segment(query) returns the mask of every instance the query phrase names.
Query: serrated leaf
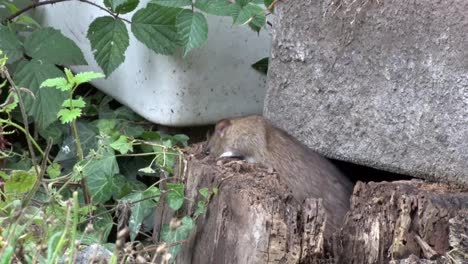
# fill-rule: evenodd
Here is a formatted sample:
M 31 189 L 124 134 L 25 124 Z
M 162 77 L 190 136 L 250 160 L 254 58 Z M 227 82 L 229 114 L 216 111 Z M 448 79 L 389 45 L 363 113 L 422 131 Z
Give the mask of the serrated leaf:
M 268 69 L 269 59 L 270 58 L 266 57 L 264 58 L 263 58 L 253 64 L 252 67 L 253 68 L 258 71 L 264 74 L 267 74 Z
M 22 49 L 23 47 L 21 42 L 14 33 L 10 31 L 7 27 L 1 26 L 0 27 L 0 48 L 4 53 L 4 55 L 8 57 L 8 63 L 13 63 L 17 61 L 21 58 L 23 53 Z
M 141 227 L 143 220 L 150 215 L 153 211 L 159 200 L 160 190 L 156 187 L 151 187 L 143 192 L 132 193 L 122 198 L 122 200 L 132 202 L 131 211 L 131 215 L 129 221 L 129 226 L 131 230 L 131 240 L 133 241 L 138 233 Z
M 195 225 L 194 221 L 190 217 L 186 216 L 181 219 L 181 224 L 177 229 L 173 230 L 172 231 L 169 225 L 164 225 L 161 232 L 161 240 L 169 243 L 173 243 L 187 239 L 191 231 L 194 229 Z M 172 255 L 175 258 L 180 251 L 181 247 L 181 245 L 178 245 L 170 247 L 169 251 Z
M 233 16 L 240 8 L 239 6 L 234 4 L 228 0 L 197 0 L 194 5 L 197 8 L 205 12 L 206 13 L 219 16 Z
M 183 7 L 188 6 L 192 4 L 192 1 L 190 0 L 151 0 L 151 3 L 161 5 L 159 6 L 176 7 Z
M 184 57 L 193 49 L 200 47 L 207 40 L 208 34 L 208 26 L 207 21 L 203 14 L 197 12 L 195 13 L 186 9 L 179 13 L 176 19 L 176 26 L 180 41 L 184 51 Z
M 169 192 L 166 197 L 169 207 L 173 209 L 173 210 L 177 210 L 181 208 L 183 204 L 185 195 L 184 190 L 184 185 L 182 184 L 169 183 L 168 182 L 166 186 Z
M 88 163 L 83 170 L 84 177 L 86 178 L 86 182 L 90 191 L 92 195 L 92 199 L 94 204 L 98 204 L 103 203 L 107 201 L 112 197 L 113 193 L 117 193 L 121 186 L 117 183 L 122 183 L 117 178 L 116 174 L 119 174 L 119 169 L 115 155 L 113 151 L 111 149 L 101 152 L 102 156 L 96 159 L 91 159 Z M 89 155 L 86 159 L 90 159 Z
M 88 82 L 92 80 L 100 78 L 104 78 L 105 76 L 104 74 L 95 72 L 82 72 L 77 74 L 76 74 L 74 78 L 77 85 Z
M 25 41 L 24 45 L 27 55 L 35 59 L 46 61 L 53 64 L 66 65 L 85 65 L 86 61 L 79 47 L 70 39 L 66 37 L 58 30 L 49 27 L 45 28 L 39 29 L 32 33 Z
M 62 124 L 64 124 L 69 123 L 81 116 L 81 109 L 77 108 L 73 109 L 61 109 L 57 114 L 57 118 L 58 116 Z
M 41 83 L 40 88 L 47 87 L 53 87 L 61 91 L 67 91 L 72 89 L 73 88 L 73 84 L 70 84 L 66 79 L 62 77 L 57 77 L 59 78 L 51 78 L 46 80 Z
M 104 0 L 104 2 L 105 6 L 109 8 L 115 13 L 121 14 L 125 14 L 132 11 L 138 6 L 139 2 L 138 0 Z
M 63 101 L 62 107 L 69 108 L 83 108 L 87 105 L 86 104 L 82 97 L 78 97 L 78 99 L 67 99 Z
M 36 181 L 37 177 L 38 176 L 33 173 L 25 171 L 13 171 L 10 176 L 8 180 L 4 183 L 4 187 L 5 193 L 10 194 L 14 193 L 15 194 L 19 194 L 27 192 L 33 187 Z
M 176 17 L 183 9 L 171 7 L 165 7 L 154 4 L 148 4 L 146 7 L 139 10 L 133 15 L 132 20 L 131 29 L 134 35 L 137 39 L 155 52 L 161 54 L 172 54 L 177 46 L 177 33 L 175 25 Z
M 253 3 L 247 3 L 247 4 L 243 6 L 239 5 L 239 7 L 233 15 L 234 24 L 237 25 L 241 25 L 251 21 L 254 17 L 255 16 L 260 15 L 264 12 L 262 7 L 259 6 Z
M 265 15 L 264 11 L 253 16 L 249 23 L 248 24 L 251 29 L 258 33 L 259 33 L 261 29 L 262 29 L 266 22 L 266 13 Z
M 53 163 L 47 167 L 47 173 L 51 179 L 53 179 L 59 177 L 61 172 L 61 168 L 60 164 L 56 163 Z
M 107 77 L 125 60 L 125 52 L 129 45 L 129 38 L 127 29 L 123 21 L 119 19 L 115 19 L 109 16 L 97 18 L 91 23 L 88 30 L 87 37 L 90 41 L 94 57 L 96 61 L 102 69 Z
M 28 62 L 23 62 L 19 64 L 14 75 L 14 79 L 18 87 L 24 87 L 29 89 L 35 94 L 35 99 L 31 97 L 28 93 L 24 94 L 25 105 L 29 115 L 33 116 L 37 126 L 41 129 L 44 129 L 56 120 L 57 120 L 57 114 L 61 107 L 62 102 L 68 97 L 68 94 L 62 91 L 55 89 L 39 89 L 39 85 L 45 80 L 51 78 L 63 76 L 63 74 L 55 65 L 44 63 L 38 60 L 32 60 Z
M 121 154 L 127 154 L 130 150 L 132 153 L 133 149 L 133 146 L 131 142 L 129 142 L 127 137 L 123 135 L 121 135 L 117 140 L 110 144 L 110 145 L 114 150 L 118 150 Z

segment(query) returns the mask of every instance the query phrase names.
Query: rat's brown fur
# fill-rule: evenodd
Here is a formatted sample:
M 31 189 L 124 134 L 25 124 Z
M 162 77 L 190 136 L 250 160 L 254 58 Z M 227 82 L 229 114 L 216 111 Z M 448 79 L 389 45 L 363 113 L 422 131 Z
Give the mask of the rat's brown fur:
M 214 134 L 210 139 L 207 146 L 210 154 L 218 158 L 224 153 L 231 152 L 228 156 L 235 156 L 242 157 L 248 161 L 258 163 L 263 166 L 276 170 L 281 179 L 285 181 L 296 199 L 301 202 L 307 197 L 322 198 L 330 224 L 335 228 L 340 226 L 349 207 L 349 201 L 352 190 L 352 183 L 329 161 L 305 146 L 284 131 L 275 127 L 267 120 L 260 116 L 253 115 L 245 117 L 221 120 L 217 125 Z

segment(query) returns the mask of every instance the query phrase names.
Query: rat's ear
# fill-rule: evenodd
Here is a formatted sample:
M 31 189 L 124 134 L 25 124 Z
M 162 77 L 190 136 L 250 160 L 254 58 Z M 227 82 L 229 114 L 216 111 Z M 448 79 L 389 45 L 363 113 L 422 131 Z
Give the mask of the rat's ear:
M 216 133 L 221 137 L 223 137 L 225 133 L 227 126 L 228 128 L 231 124 L 230 120 L 226 119 L 222 119 L 224 120 L 219 121 L 217 125 L 216 124 L 215 133 Z

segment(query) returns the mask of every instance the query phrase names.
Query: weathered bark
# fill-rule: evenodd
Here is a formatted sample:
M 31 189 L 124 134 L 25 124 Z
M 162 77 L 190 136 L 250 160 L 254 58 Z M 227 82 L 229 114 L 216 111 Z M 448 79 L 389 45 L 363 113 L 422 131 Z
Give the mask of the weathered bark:
M 413 180 L 414 181 L 405 181 L 374 183 L 358 183 L 355 187 L 351 203 L 351 209 L 340 235 L 342 247 L 339 254 L 339 259 L 344 263 L 386 263 L 393 259 L 395 263 L 416 263 L 410 260 L 417 258 L 443 261 L 450 259 L 455 259 L 457 263 L 466 263 L 468 259 L 468 200 L 468 192 L 462 192 L 457 188 L 439 184 Z M 410 262 L 398 261 L 408 257 Z
M 183 208 L 182 215 L 191 214 L 196 210 L 196 201 L 200 200 L 198 190 L 205 187 L 209 188 L 219 186 L 219 194 L 212 199 L 205 214 L 197 219 L 197 228 L 188 239 L 177 259 L 177 263 L 359 263 L 437 263 L 446 263 L 450 259 L 455 259 L 455 263 L 467 262 L 468 246 L 468 193 L 440 184 L 431 184 L 420 181 L 407 181 L 372 183 L 357 183 L 351 200 L 352 207 L 341 230 L 330 237 L 326 237 L 325 228 L 326 215 L 319 199 L 309 199 L 302 205 L 291 199 L 290 192 L 276 174 L 241 161 L 220 162 L 216 163 L 207 159 L 200 159 L 193 156 L 187 159 L 185 177 L 187 198 L 195 202 Z M 166 208 L 159 208 L 156 218 L 167 224 L 174 213 Z

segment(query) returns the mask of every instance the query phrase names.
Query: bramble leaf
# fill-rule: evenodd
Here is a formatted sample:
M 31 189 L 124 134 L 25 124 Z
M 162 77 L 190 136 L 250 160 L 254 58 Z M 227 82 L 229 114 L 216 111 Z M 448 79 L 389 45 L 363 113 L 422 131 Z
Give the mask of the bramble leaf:
M 123 21 L 109 16 L 97 18 L 91 23 L 88 30 L 87 37 L 90 40 L 93 54 L 96 61 L 108 77 L 125 59 L 125 52 L 129 45 L 129 38 L 127 29 Z M 92 76 L 96 78 L 99 76 Z
M 177 33 L 175 25 L 177 15 L 183 10 L 182 8 L 166 7 L 154 4 L 149 4 L 144 8 L 140 9 L 133 15 L 132 20 L 131 29 L 135 37 L 141 42 L 156 53 L 168 55 L 173 53 L 173 52 L 177 46 Z
M 24 44 L 26 54 L 33 58 L 54 64 L 65 65 L 83 65 L 87 64 L 79 47 L 70 39 L 66 37 L 58 30 L 49 27 L 47 28 L 42 28 L 35 31 L 27 38 Z
M 13 63 L 17 61 L 21 58 L 23 54 L 22 49 L 23 47 L 21 42 L 17 37 L 9 28 L 2 26 L 0 26 L 0 48 L 4 53 L 7 58 L 8 56 L 8 63 Z
M 200 47 L 207 40 L 208 36 L 208 26 L 207 21 L 204 15 L 200 13 L 196 12 L 195 13 L 186 9 L 179 13 L 176 19 L 176 26 L 180 41 L 182 46 L 184 50 L 184 56 L 186 56 L 192 49 Z
M 60 120 L 62 124 L 70 123 L 71 122 L 81 116 L 81 109 L 77 108 L 73 108 L 75 109 L 62 109 L 58 112 L 57 117 L 59 117 Z
M 41 83 L 47 79 L 57 77 L 63 76 L 63 74 L 55 65 L 44 63 L 38 60 L 32 60 L 28 62 L 21 62 L 18 66 L 14 74 L 14 79 L 18 87 L 24 87 L 29 88 L 34 95 L 34 98 L 26 92 L 24 98 L 25 104 L 28 114 L 33 116 L 36 123 L 39 129 L 44 129 L 46 128 L 57 119 L 57 114 L 61 107 L 62 101 L 68 98 L 68 94 L 62 91 L 55 89 L 40 89 L 39 87 Z

